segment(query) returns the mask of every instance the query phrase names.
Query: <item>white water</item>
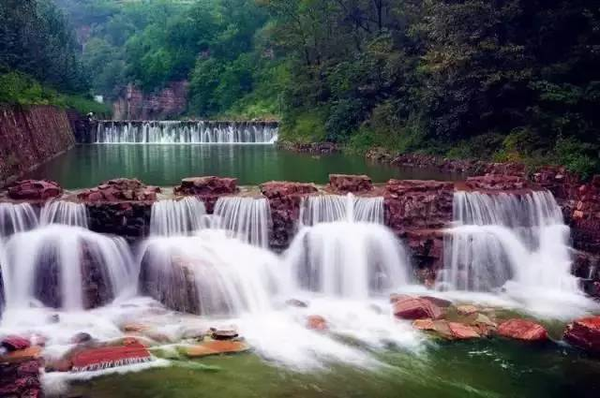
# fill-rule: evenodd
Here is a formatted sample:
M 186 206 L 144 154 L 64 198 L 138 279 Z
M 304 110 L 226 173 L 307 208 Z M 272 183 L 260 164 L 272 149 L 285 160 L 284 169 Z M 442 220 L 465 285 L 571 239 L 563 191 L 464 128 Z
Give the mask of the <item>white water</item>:
M 347 194 L 346 196 L 336 195 L 311 196 L 302 200 L 300 211 L 300 216 L 301 224 L 309 226 L 324 222 L 347 221 L 354 221 L 384 224 L 384 201 L 383 197 L 357 197 L 352 194 Z
M 40 219 L 40 225 L 61 224 L 73 226 L 78 226 L 84 228 L 88 228 L 88 214 L 87 207 L 83 204 L 59 200 L 57 201 L 53 201 L 47 202 L 41 210 Z
M 235 236 L 244 241 L 264 248 L 268 247 L 270 216 L 270 207 L 267 199 L 258 199 L 246 197 L 222 197 L 216 202 L 214 213 L 218 221 L 219 228 L 228 230 L 233 232 Z
M 186 197 L 179 200 L 163 200 L 155 202 L 152 207 L 150 233 L 154 236 L 168 236 L 187 235 L 193 232 L 209 226 L 211 221 L 207 218 L 205 206 L 203 202 L 195 197 Z
M 149 143 L 164 144 L 202 144 L 225 143 L 231 144 L 248 143 L 272 144 L 278 140 L 278 128 L 275 124 L 246 122 L 209 122 L 201 121 L 195 122 L 165 121 L 123 122 L 101 121 L 98 125 L 93 142 L 98 143 L 116 143 L 120 144 L 127 143 L 145 144 Z
M 109 295 L 113 298 L 125 293 L 135 293 L 137 274 L 126 242 L 120 238 L 109 238 L 82 228 L 55 224 L 27 232 L 14 235 L 6 242 L 4 259 L 2 266 L 7 309 L 22 309 L 34 305 L 41 305 L 40 300 L 45 297 L 59 301 L 59 307 L 69 310 L 79 310 L 84 308 L 84 277 L 85 267 L 95 267 L 101 279 L 107 286 Z
M 0 240 L 9 236 L 15 233 L 26 231 L 35 228 L 38 224 L 38 215 L 32 206 L 27 203 L 18 204 L 6 203 L 0 203 Z

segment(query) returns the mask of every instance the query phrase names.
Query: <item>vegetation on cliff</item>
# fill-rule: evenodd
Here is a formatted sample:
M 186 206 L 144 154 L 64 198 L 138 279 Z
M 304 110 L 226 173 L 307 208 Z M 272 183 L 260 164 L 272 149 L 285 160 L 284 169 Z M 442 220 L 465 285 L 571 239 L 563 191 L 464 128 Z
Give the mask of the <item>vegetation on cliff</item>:
M 75 108 L 83 112 L 96 111 L 105 112 L 106 108 L 94 103 L 89 96 L 89 79 L 79 59 L 79 47 L 74 32 L 60 9 L 51 0 L 3 0 L 0 5 L 0 103 L 28 105 L 35 104 L 48 104 Z

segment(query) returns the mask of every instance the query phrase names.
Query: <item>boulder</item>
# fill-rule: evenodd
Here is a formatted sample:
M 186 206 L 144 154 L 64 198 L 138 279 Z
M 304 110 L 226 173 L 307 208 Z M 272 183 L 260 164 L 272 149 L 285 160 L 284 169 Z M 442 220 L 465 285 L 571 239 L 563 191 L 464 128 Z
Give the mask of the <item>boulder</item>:
M 43 396 L 40 378 L 40 370 L 42 367 L 42 359 L 41 358 L 31 359 L 16 363 L 0 363 L 0 397 L 15 397 L 40 398 Z
M 29 340 L 25 338 L 18 336 L 14 336 L 10 335 L 12 336 L 7 336 L 3 338 L 0 342 L 0 346 L 4 347 L 6 350 L 11 351 L 23 350 L 29 348 L 31 345 Z
M 399 299 L 393 303 L 393 313 L 398 318 L 410 320 L 431 318 L 432 319 L 437 319 L 441 317 L 443 311 L 437 305 L 426 299 L 410 297 L 405 297 Z
M 90 203 L 107 202 L 112 203 L 116 202 L 129 201 L 138 202 L 155 201 L 161 188 L 146 185 L 136 179 L 130 179 L 122 178 L 106 181 L 94 188 L 83 191 L 76 196 L 81 200 Z
M 225 178 L 213 176 L 207 176 L 203 177 L 191 177 L 182 179 L 180 185 L 174 188 L 174 194 L 184 196 L 195 195 L 199 196 L 210 195 L 230 195 L 238 192 L 237 182 L 238 182 L 236 178 Z
M 564 339 L 574 346 L 578 347 L 596 354 L 600 354 L 600 316 L 594 316 L 577 320 L 568 325 L 564 334 Z
M 76 372 L 83 371 L 90 371 L 136 363 L 147 362 L 151 360 L 151 354 L 144 345 L 137 343 L 120 346 L 108 346 L 96 348 L 85 349 L 74 353 L 71 359 L 73 366 L 72 370 Z
M 225 330 L 222 329 L 218 330 L 212 330 L 211 333 L 211 337 L 216 340 L 232 340 L 238 337 L 238 332 L 234 330 Z
M 185 355 L 191 358 L 196 358 L 214 355 L 238 353 L 249 350 L 249 347 L 244 343 L 240 341 L 208 341 L 201 344 L 187 347 L 184 350 Z
M 33 201 L 43 201 L 60 196 L 63 192 L 63 190 L 58 183 L 48 180 L 19 180 L 8 188 L 8 195 L 11 199 Z
M 497 332 L 500 336 L 530 342 L 543 342 L 548 340 L 548 334 L 544 327 L 532 321 L 524 319 L 511 319 L 501 323 L 497 328 Z
M 498 191 L 502 192 L 513 191 L 519 191 L 529 189 L 532 187 L 528 180 L 521 176 L 493 174 L 488 174 L 484 176 L 472 177 L 467 178 L 466 183 L 467 187 L 474 190 L 489 191 Z
M 466 340 L 482 337 L 477 327 L 457 322 L 449 322 L 445 320 L 419 319 L 412 322 L 413 327 L 419 330 L 432 332 L 448 340 Z
M 352 175 L 334 174 L 330 174 L 329 177 L 329 183 L 331 188 L 335 191 L 341 193 L 358 193 L 371 191 L 373 187 L 372 181 L 370 177 L 365 175 Z
M 307 320 L 306 325 L 308 329 L 319 331 L 324 331 L 328 330 L 328 324 L 326 320 L 322 316 L 316 315 L 311 315 L 307 317 Z
M 478 330 L 472 326 L 456 322 L 448 322 L 448 327 L 453 339 L 461 340 L 465 340 L 477 338 L 480 338 L 481 336 Z
M 458 314 L 464 316 L 468 316 L 474 314 L 478 312 L 478 308 L 473 305 L 460 305 L 456 307 L 456 310 Z

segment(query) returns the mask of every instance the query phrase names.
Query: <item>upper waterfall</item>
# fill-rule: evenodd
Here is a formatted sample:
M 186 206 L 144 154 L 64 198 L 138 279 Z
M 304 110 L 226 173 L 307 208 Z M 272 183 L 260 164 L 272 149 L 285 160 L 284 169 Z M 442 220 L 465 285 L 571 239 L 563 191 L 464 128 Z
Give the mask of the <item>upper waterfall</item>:
M 277 123 L 261 122 L 228 122 L 206 121 L 100 121 L 95 132 L 92 132 L 91 142 L 95 143 L 142 144 L 154 143 L 159 144 L 213 144 L 217 143 L 232 144 L 250 143 L 261 144 L 272 144 L 276 142 L 278 137 L 278 127 Z

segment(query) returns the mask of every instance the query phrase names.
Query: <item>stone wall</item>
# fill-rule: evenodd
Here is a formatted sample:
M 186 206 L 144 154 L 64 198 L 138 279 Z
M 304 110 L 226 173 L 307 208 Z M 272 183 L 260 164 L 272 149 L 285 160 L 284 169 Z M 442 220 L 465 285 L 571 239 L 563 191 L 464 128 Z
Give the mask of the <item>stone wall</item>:
M 159 120 L 169 118 L 180 115 L 186 110 L 188 89 L 189 83 L 186 81 L 179 82 L 171 82 L 164 88 L 156 93 L 148 94 L 144 93 L 137 87 L 132 84 L 128 85 L 123 95 L 116 100 L 113 104 L 113 120 Z
M 75 143 L 75 139 L 69 119 L 65 111 L 51 106 L 34 106 L 28 107 L 0 106 L 0 186 L 5 184 L 24 174 L 45 162 L 71 148 Z

